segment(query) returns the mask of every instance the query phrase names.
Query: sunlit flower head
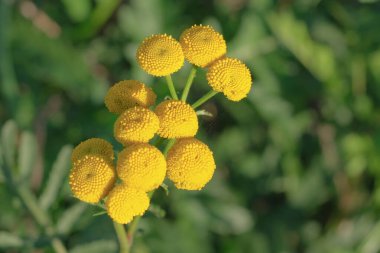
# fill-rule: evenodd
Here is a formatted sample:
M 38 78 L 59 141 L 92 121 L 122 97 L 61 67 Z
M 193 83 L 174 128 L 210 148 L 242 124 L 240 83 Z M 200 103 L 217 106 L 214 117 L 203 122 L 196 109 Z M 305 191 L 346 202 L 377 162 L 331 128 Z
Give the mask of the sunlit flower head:
M 197 132 L 198 128 L 198 121 L 197 116 L 193 108 L 188 104 L 184 102 L 177 100 L 167 100 L 162 102 L 156 107 L 155 112 L 159 119 L 160 126 L 158 131 L 158 135 L 164 138 L 179 138 L 190 137 L 194 136 Z
M 84 156 L 89 155 L 96 155 L 108 160 L 112 162 L 114 158 L 114 153 L 112 145 L 110 143 L 103 139 L 97 138 L 90 138 L 92 139 L 85 140 L 75 147 L 72 153 L 72 162 L 74 162 L 83 158 Z
M 249 92 L 251 88 L 252 83 L 252 79 L 251 74 L 249 70 L 246 65 L 237 59 L 231 58 L 225 58 L 218 60 L 211 65 L 207 72 L 207 79 L 209 84 L 214 90 L 218 92 L 222 92 L 228 99 L 234 101 L 238 101 L 246 97 Z
M 166 163 L 164 155 L 154 146 L 145 143 L 143 144 L 138 144 L 128 147 L 118 154 L 117 171 L 119 178 L 125 182 L 128 186 L 148 192 L 157 188 L 162 184 L 166 174 Z
M 110 190 L 113 186 L 116 178 L 116 174 L 113 165 L 107 160 L 97 155 L 86 155 L 80 159 L 76 160 L 73 164 L 69 177 L 69 184 L 74 196 L 81 200 L 85 202 L 92 203 L 96 203 L 106 196 Z
M 200 190 L 209 182 L 213 175 L 215 168 L 215 164 L 212 151 L 208 147 L 207 145 L 194 138 L 178 139 L 169 151 L 167 157 L 167 176 L 174 183 L 177 188 L 187 190 Z
M 143 40 L 138 49 L 136 55 L 137 61 L 142 69 L 148 73 L 154 76 L 166 76 L 171 74 L 177 71 L 181 68 L 184 63 L 184 57 L 182 49 L 180 43 L 172 37 L 168 35 L 164 34 L 156 34 L 158 35 L 153 35 Z
M 180 43 L 183 49 L 186 60 L 195 65 L 201 67 L 205 67 L 209 65 L 216 60 L 224 56 L 227 50 L 226 43 L 222 35 L 209 26 L 197 25 L 193 25 L 193 26 L 185 30 L 180 37 Z
M 106 202 L 106 207 L 108 215 L 116 222 L 122 224 L 126 224 L 130 222 L 135 216 L 139 216 L 144 214 L 144 212 L 148 209 L 150 201 L 147 195 L 144 191 L 129 187 L 123 183 L 114 187 L 108 196 Z
M 113 113 L 119 114 L 129 108 L 136 106 L 148 107 L 154 104 L 156 100 L 156 95 L 151 88 L 150 88 L 143 83 L 135 80 L 125 80 L 119 82 L 115 84 L 109 89 L 107 94 L 105 98 L 105 104 L 109 111 Z
M 148 142 L 152 138 L 159 128 L 159 120 L 155 113 L 146 108 L 140 107 L 134 107 L 125 111 L 119 116 L 114 125 L 114 135 L 117 141 L 125 145 L 136 143 L 141 143 Z

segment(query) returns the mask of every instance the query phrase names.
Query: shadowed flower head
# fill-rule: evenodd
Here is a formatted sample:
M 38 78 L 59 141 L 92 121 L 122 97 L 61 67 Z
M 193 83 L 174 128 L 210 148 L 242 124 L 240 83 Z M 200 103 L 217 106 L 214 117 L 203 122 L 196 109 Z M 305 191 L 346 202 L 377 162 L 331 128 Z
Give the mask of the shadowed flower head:
M 194 25 L 187 29 L 181 34 L 180 39 L 180 43 L 183 49 L 186 60 L 195 65 L 201 67 L 206 67 L 214 61 L 224 56 L 227 50 L 226 43 L 222 35 L 209 26 L 198 25 Z
M 145 143 L 143 144 L 138 144 L 130 146 L 118 154 L 117 172 L 120 179 L 130 187 L 136 188 L 147 192 L 158 188 L 165 178 L 166 172 L 166 163 L 164 155 L 154 146 Z
M 96 155 L 104 158 L 111 162 L 113 161 L 114 157 L 114 153 L 113 148 L 111 144 L 105 140 L 98 138 L 92 138 L 82 142 L 74 148 L 73 152 L 72 153 L 72 162 L 75 162 L 81 159 L 87 155 Z
M 182 66 L 184 62 L 184 57 L 182 49 L 180 43 L 176 40 L 170 36 L 165 34 L 159 34 L 157 35 L 153 35 L 143 40 L 137 51 L 136 55 L 137 61 L 143 70 L 150 74 L 154 76 L 166 76 L 171 74 L 179 70 Z
M 244 63 L 237 59 L 231 58 L 224 58 L 219 60 L 218 60 L 211 65 L 207 72 L 207 79 L 209 84 L 214 90 L 218 92 L 222 92 L 228 99 L 234 101 L 238 101 L 246 97 L 250 90 L 251 89 L 252 81 L 251 75 L 249 70 Z
M 191 190 L 201 190 L 212 177 L 215 169 L 215 164 L 212 151 L 208 147 L 207 145 L 194 138 L 179 139 L 169 151 L 167 157 L 167 176 L 175 185 L 178 189 Z
M 158 135 L 164 138 L 176 138 L 193 137 L 197 133 L 198 127 L 198 121 L 197 116 L 193 108 L 188 104 L 184 102 L 177 100 L 167 100 L 162 102 L 156 107 L 155 112 L 159 119 L 160 127 L 158 131 Z
M 105 98 L 105 104 L 108 110 L 113 113 L 119 114 L 129 108 L 136 106 L 148 107 L 154 104 L 156 100 L 156 94 L 147 86 L 143 83 L 135 80 L 125 80 L 119 82 L 115 84 L 109 89 L 107 94 Z
M 146 108 L 140 107 L 134 107 L 127 110 L 120 115 L 116 121 L 114 125 L 114 135 L 117 141 L 118 141 L 124 145 L 135 143 L 141 143 L 148 142 L 152 138 L 159 128 L 159 120 L 155 113 Z
M 146 193 L 143 191 L 128 187 L 127 185 L 123 183 L 114 187 L 110 193 L 106 201 L 106 207 L 108 215 L 115 221 L 118 223 L 125 224 L 129 223 L 134 217 L 134 216 L 143 215 L 146 210 L 148 209 L 150 201 Z
M 114 184 L 116 178 L 116 174 L 112 163 L 108 160 L 102 157 L 97 155 L 89 154 L 80 159 L 76 160 L 73 164 L 73 166 L 69 176 L 69 181 L 70 187 L 75 197 L 85 202 L 92 203 L 96 203 L 106 196 Z

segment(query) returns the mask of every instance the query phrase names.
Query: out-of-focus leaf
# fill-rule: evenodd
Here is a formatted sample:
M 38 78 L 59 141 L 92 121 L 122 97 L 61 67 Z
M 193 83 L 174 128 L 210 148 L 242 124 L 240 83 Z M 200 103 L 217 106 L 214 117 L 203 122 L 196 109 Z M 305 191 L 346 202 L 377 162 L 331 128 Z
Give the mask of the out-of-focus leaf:
M 61 186 L 64 180 L 68 173 L 70 167 L 71 161 L 70 156 L 71 158 L 72 148 L 70 145 L 65 145 L 60 151 L 58 155 L 56 160 L 53 165 L 52 170 L 47 181 L 47 184 L 39 200 L 39 203 L 42 208 L 46 210 L 53 204 L 57 197 Z
M 17 134 L 17 126 L 15 122 L 12 120 L 8 120 L 4 125 L 1 131 L 1 141 L 2 149 L 4 157 L 4 160 L 6 164 L 9 168 L 14 168 L 15 166 L 15 154 L 16 150 Z
M 166 214 L 165 210 L 164 210 L 159 206 L 154 204 L 150 204 L 149 209 L 150 212 L 154 214 L 157 218 L 164 218 Z
M 82 202 L 80 202 L 75 204 L 66 210 L 62 215 L 57 222 L 56 229 L 57 229 L 57 233 L 62 234 L 67 234 L 71 231 L 75 224 L 80 218 L 81 216 L 88 206 L 88 205 Z
M 83 0 L 79 1 L 73 0 L 61 0 L 64 5 L 68 14 L 73 21 L 78 22 L 85 20 L 89 14 L 91 9 L 91 4 L 90 0 Z
M 0 231 L 0 249 L 13 248 L 21 247 L 23 244 L 23 240 L 17 236 L 9 232 L 5 231 Z
M 168 197 L 169 193 L 169 188 L 167 184 L 163 183 L 159 186 L 165 191 L 165 193 Z
M 102 253 L 106 252 L 108 253 L 112 253 L 116 252 L 117 248 L 117 245 L 115 241 L 107 240 L 98 240 L 100 241 L 96 241 L 89 243 L 80 245 L 75 247 L 71 250 L 70 249 L 70 253 L 90 253 L 88 252 L 95 253 Z
M 27 181 L 35 164 L 37 155 L 37 143 L 34 134 L 26 131 L 22 133 L 20 141 L 19 152 L 18 160 L 19 174 L 19 179 L 23 184 L 27 184 Z

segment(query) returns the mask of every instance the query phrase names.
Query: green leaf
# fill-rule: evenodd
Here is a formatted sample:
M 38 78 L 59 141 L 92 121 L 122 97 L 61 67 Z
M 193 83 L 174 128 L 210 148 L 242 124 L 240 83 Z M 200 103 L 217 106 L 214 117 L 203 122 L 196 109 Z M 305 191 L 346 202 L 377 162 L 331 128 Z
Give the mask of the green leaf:
M 37 152 L 37 142 L 35 137 L 33 133 L 27 132 L 23 132 L 21 136 L 20 144 L 19 149 L 18 163 L 19 169 L 19 178 L 21 182 L 22 183 L 26 183 L 36 162 Z
M 1 144 L 6 165 L 10 168 L 14 168 L 15 166 L 15 154 L 17 138 L 17 127 L 16 123 L 12 120 L 8 120 L 4 125 L 1 132 Z
M 20 247 L 24 244 L 23 243 L 22 239 L 15 235 L 11 233 L 4 231 L 0 231 L 0 249 L 9 248 L 15 248 Z
M 71 145 L 65 145 L 61 150 L 58 155 L 48 179 L 46 187 L 39 200 L 40 206 L 46 211 L 53 203 L 57 197 L 60 188 L 64 180 L 67 175 L 71 165 L 71 158 L 72 149 Z
M 56 226 L 57 232 L 57 233 L 62 234 L 66 234 L 70 233 L 70 232 L 74 226 L 74 225 L 79 219 L 82 215 L 85 210 L 87 209 L 88 205 L 82 202 L 79 202 L 72 206 L 63 213 L 61 217 L 58 221 Z
M 76 22 L 80 22 L 84 20 L 88 17 L 91 8 L 91 4 L 90 0 L 83 0 L 79 1 L 75 0 L 62 0 L 62 2 L 66 10 L 66 11 L 72 20 Z
M 106 252 L 109 253 L 116 252 L 117 248 L 117 245 L 115 241 L 107 240 L 98 240 L 100 241 L 96 241 L 89 243 L 80 245 L 73 248 L 70 252 L 71 253 L 89 253 L 87 252 L 96 253 L 102 253 Z

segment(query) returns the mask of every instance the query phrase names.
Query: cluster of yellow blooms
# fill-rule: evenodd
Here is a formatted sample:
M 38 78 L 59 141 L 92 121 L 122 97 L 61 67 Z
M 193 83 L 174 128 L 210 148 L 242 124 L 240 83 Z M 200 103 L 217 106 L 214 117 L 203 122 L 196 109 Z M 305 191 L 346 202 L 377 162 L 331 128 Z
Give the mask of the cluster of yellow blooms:
M 110 88 L 105 98 L 105 105 L 109 111 L 119 115 L 114 125 L 114 138 L 125 147 L 118 155 L 116 164 L 114 160 L 114 153 L 112 145 L 103 139 L 93 138 L 80 143 L 72 152 L 72 162 L 73 166 L 70 175 L 70 186 L 74 196 L 83 201 L 90 203 L 97 203 L 104 199 L 108 215 L 115 221 L 123 224 L 128 223 L 136 216 L 142 215 L 148 208 L 150 204 L 150 199 L 147 193 L 157 189 L 163 182 L 166 176 L 178 189 L 191 190 L 200 190 L 209 182 L 213 175 L 215 168 L 215 164 L 212 152 L 207 145 L 194 138 L 198 130 L 198 120 L 197 115 L 192 106 L 186 103 L 185 99 L 177 100 L 172 93 L 173 99 L 163 101 L 152 109 L 156 103 L 156 94 L 147 86 L 143 83 L 135 80 L 126 80 L 117 83 Z M 158 76 L 167 76 L 179 70 L 183 66 L 185 59 L 196 67 L 207 68 L 207 79 L 209 84 L 215 92 L 222 92 L 229 100 L 238 101 L 247 96 L 252 82 L 251 75 L 248 69 L 240 60 L 226 57 L 227 47 L 222 35 L 209 26 L 195 25 L 184 31 L 177 42 L 173 37 L 164 34 L 154 35 L 147 38 L 142 42 L 137 51 L 136 58 L 141 68 L 151 75 Z M 159 138 L 175 140 L 174 144 L 165 155 L 156 147 L 149 143 L 156 134 Z

